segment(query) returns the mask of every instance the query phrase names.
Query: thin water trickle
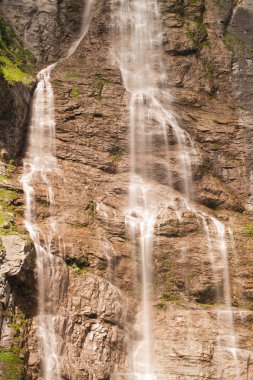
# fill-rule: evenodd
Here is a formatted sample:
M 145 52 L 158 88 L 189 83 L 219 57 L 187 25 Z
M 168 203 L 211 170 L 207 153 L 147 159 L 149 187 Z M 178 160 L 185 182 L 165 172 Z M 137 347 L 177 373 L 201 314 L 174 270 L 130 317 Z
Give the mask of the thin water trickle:
M 57 332 L 59 302 L 63 296 L 65 287 L 67 286 L 68 270 L 61 256 L 60 245 L 56 247 L 57 256 L 53 254 L 54 242 L 59 240 L 57 221 L 55 213 L 55 199 L 53 178 L 61 174 L 57 163 L 55 141 L 54 93 L 50 80 L 51 71 L 56 67 L 57 63 L 55 63 L 40 71 L 37 77 L 38 83 L 34 94 L 32 110 L 32 117 L 29 129 L 28 145 L 24 161 L 23 173 L 20 180 L 23 186 L 26 201 L 25 218 L 25 225 L 35 246 L 38 276 L 38 315 L 40 352 L 42 365 L 42 375 L 44 380 L 56 380 L 61 378 L 61 360 Z M 38 183 L 40 187 L 40 197 L 44 191 L 47 198 L 49 216 L 43 228 L 39 226 L 37 218 L 37 209 L 36 192 Z M 87 32 L 92 0 L 86 2 L 83 19 L 81 34 L 71 47 L 66 58 L 70 57 L 76 50 Z

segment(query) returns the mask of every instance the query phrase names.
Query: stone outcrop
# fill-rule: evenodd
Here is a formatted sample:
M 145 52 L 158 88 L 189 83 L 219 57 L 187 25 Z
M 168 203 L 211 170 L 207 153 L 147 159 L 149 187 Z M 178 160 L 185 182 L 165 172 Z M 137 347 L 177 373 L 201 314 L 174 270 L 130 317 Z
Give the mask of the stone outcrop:
M 80 31 L 82 10 L 85 4 L 85 0 L 64 0 L 60 1 L 56 0 L 23 0 L 19 1 L 11 0 L 1 0 L 0 5 L 1 13 L 10 21 L 16 32 L 23 41 L 25 46 L 32 51 L 39 62 L 50 62 L 55 61 L 65 54 L 70 44 Z
M 19 379 L 24 373 L 24 361 L 26 349 L 26 342 L 25 337 L 27 332 L 29 321 L 33 313 L 36 302 L 33 273 L 34 269 L 35 256 L 33 247 L 30 241 L 24 236 L 12 234 L 0 237 L 1 266 L 0 271 L 0 360 L 0 377 L 4 379 L 14 375 Z
M 56 329 L 60 339 L 64 379 L 126 379 L 127 365 L 127 354 L 140 338 L 133 327 L 138 308 L 140 280 L 135 274 L 139 264 L 125 226 L 125 211 L 128 205 L 129 155 L 128 132 L 128 95 L 123 87 L 119 71 L 112 58 L 113 37 L 110 31 L 110 1 L 94 1 L 91 24 L 87 35 L 73 56 L 58 64 L 51 77 L 55 93 L 57 156 L 62 175 L 52 178 L 56 195 L 56 212 L 60 236 L 64 244 L 65 263 L 61 264 L 65 271 L 67 265 L 69 273 L 57 314 Z M 252 246 L 253 226 L 250 208 L 251 134 L 250 125 L 251 121 L 252 41 L 252 7 L 249 1 L 165 0 L 159 2 L 163 23 L 163 56 L 168 75 L 167 82 L 173 96 L 172 106 L 180 124 L 193 138 L 198 154 L 193 166 L 194 190 L 197 208 L 214 216 L 234 231 L 234 238 L 228 236 L 228 251 L 232 289 L 232 299 L 238 350 L 238 357 L 242 380 L 252 378 L 252 330 L 253 290 L 252 277 L 253 265 Z M 153 309 L 156 367 L 161 379 L 217 379 L 221 372 L 226 379 L 234 379 L 231 368 L 232 352 L 225 348 L 221 361 L 217 337 L 221 346 L 226 346 L 226 322 L 217 310 L 217 303 L 222 302 L 216 292 L 217 283 L 222 289 L 222 276 L 213 277 L 204 228 L 194 213 L 186 212 L 179 218 L 166 204 L 155 230 Z M 27 374 L 29 379 L 39 379 L 39 360 L 36 334 L 38 325 L 36 311 L 32 317 L 27 343 L 29 352 Z M 55 40 L 51 43 L 45 30 L 42 44 L 38 50 L 38 40 L 31 32 L 29 45 L 41 61 L 54 59 Z M 29 27 L 33 31 L 39 21 L 44 26 L 44 16 L 35 11 L 36 17 L 31 21 L 29 11 L 20 27 L 20 35 Z M 38 189 L 40 223 L 42 227 L 47 216 L 47 200 L 42 190 Z M 167 190 L 161 170 L 156 170 L 155 182 L 159 201 Z M 57 29 L 55 22 L 56 5 L 52 2 L 52 8 L 43 5 L 45 12 L 52 12 L 48 30 Z M 175 179 L 175 191 L 180 199 L 180 179 Z M 61 254 L 55 244 L 55 255 Z M 60 52 L 66 51 L 66 46 L 62 46 Z M 223 368 L 216 368 L 222 361 Z M 44 45 L 45 55 L 40 49 Z
M 21 154 L 24 144 L 29 117 L 29 111 L 31 99 L 31 90 L 21 83 L 10 86 L 2 77 L 0 80 L 0 99 L 1 103 L 0 114 L 0 160 L 7 162 L 14 159 Z

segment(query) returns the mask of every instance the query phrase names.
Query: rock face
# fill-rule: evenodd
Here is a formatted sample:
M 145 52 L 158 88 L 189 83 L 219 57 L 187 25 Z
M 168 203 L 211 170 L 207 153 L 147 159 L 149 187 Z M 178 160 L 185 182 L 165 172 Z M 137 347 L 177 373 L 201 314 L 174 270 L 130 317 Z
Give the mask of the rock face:
M 1 13 L 9 20 L 17 33 L 22 39 L 26 47 L 30 49 L 34 54 L 39 62 L 52 62 L 63 56 L 63 55 L 73 39 L 79 32 L 80 28 L 82 11 L 85 4 L 85 0 L 72 0 L 74 1 L 64 0 L 60 1 L 56 0 L 27 0 L 22 1 L 8 0 L 2 0 L 0 6 Z
M 32 316 L 36 302 L 36 298 L 30 295 L 34 293 L 34 275 L 33 277 L 35 255 L 32 244 L 20 235 L 7 235 L 1 237 L 0 249 L 1 253 L 0 286 L 0 334 L 1 338 L 0 349 L 0 376 L 4 379 L 14 375 L 19 378 L 24 375 L 24 368 L 23 361 L 19 358 L 23 358 L 22 349 L 24 353 L 26 344 L 24 338 L 26 334 L 28 326 L 28 319 L 24 319 Z
M 24 85 L 20 83 L 10 87 L 5 80 L 1 78 L 0 80 L 1 84 L 0 97 L 1 104 L 0 115 L 0 140 L 1 160 L 8 162 L 9 160 L 14 159 L 20 154 L 23 148 L 28 123 L 30 102 L 31 100 L 31 91 Z
M 69 272 L 63 291 L 64 295 L 59 302 L 55 325 L 60 344 L 64 379 L 127 379 L 127 356 L 140 338 L 133 327 L 138 308 L 140 279 L 136 274 L 139 264 L 138 255 L 133 255 L 134 248 L 125 228 L 125 211 L 128 205 L 129 160 L 128 111 L 128 95 L 123 87 L 119 70 L 112 58 L 113 37 L 110 30 L 111 16 L 110 1 L 94 1 L 89 31 L 74 55 L 58 64 L 52 78 L 55 95 L 57 156 L 62 175 L 52 179 L 56 195 L 56 212 L 60 236 L 64 243 L 64 253 Z M 253 269 L 251 195 L 251 170 L 252 76 L 252 5 L 250 1 L 215 1 L 211 0 L 187 1 L 164 0 L 159 2 L 163 24 L 163 58 L 167 68 L 167 82 L 172 94 L 172 105 L 181 126 L 191 135 L 198 150 L 198 159 L 193 166 L 194 192 L 197 208 L 215 217 L 235 232 L 227 235 L 227 247 L 231 281 L 231 295 L 238 352 L 237 357 L 241 380 L 253 378 L 252 351 Z M 227 340 L 231 333 L 227 317 L 216 304 L 225 302 L 216 292 L 217 285 L 222 289 L 222 263 L 216 279 L 212 271 L 206 232 L 194 213 L 187 211 L 180 218 L 169 207 L 165 209 L 155 228 L 153 309 L 153 324 L 155 364 L 159 380 L 186 379 L 236 379 L 233 364 L 234 356 Z M 25 22 L 20 25 L 21 36 L 26 27 L 33 31 L 38 25 L 45 25 L 45 13 L 50 14 L 49 29 L 57 28 L 55 20 L 56 2 L 44 2 L 32 12 L 35 2 L 10 3 L 11 19 L 15 26 L 14 11 L 20 8 L 26 15 Z M 27 379 L 40 379 L 37 335 L 38 317 L 34 311 L 28 337 Z M 29 43 L 40 61 L 55 58 L 53 50 L 58 37 L 50 44 L 48 31 L 43 31 L 43 45 L 38 45 L 38 40 L 31 32 Z M 42 227 L 47 217 L 47 201 L 38 183 L 39 219 Z M 167 193 L 162 171 L 157 170 L 155 178 L 158 194 Z M 180 188 L 176 180 L 174 186 L 180 197 Z M 68 5 L 66 1 L 57 6 L 63 9 Z M 55 244 L 55 254 L 60 255 L 59 248 Z M 66 51 L 66 46 L 62 46 L 60 52 Z M 9 4 L 3 2 L 6 11 Z

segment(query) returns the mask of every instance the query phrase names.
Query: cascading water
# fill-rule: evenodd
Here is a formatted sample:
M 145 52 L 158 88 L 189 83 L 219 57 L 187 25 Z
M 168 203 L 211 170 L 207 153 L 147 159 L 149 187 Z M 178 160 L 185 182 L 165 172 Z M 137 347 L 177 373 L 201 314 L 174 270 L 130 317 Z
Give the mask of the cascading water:
M 140 321 L 139 326 L 142 338 L 134 354 L 133 363 L 135 379 L 155 379 L 152 356 L 151 311 L 150 304 L 151 268 L 154 228 L 160 207 L 155 194 L 155 175 L 152 166 L 153 157 L 164 166 L 166 180 L 169 184 L 172 176 L 168 151 L 168 126 L 170 127 L 177 142 L 177 160 L 180 167 L 182 187 L 187 201 L 191 198 L 191 163 L 190 154 L 195 154 L 194 149 L 188 149 L 192 145 L 190 137 L 179 126 L 172 112 L 164 106 L 170 99 L 170 93 L 162 88 L 166 75 L 163 69 L 160 50 L 162 33 L 161 34 L 160 16 L 156 0 L 123 0 L 116 3 L 113 14 L 113 23 L 119 38 L 115 43 L 115 58 L 118 63 L 122 74 L 124 85 L 130 96 L 130 145 L 131 153 L 130 157 L 131 169 L 129 192 L 129 207 L 126 213 L 126 223 L 129 228 L 132 238 L 137 242 L 141 257 L 142 289 L 142 307 L 139 316 Z M 166 202 L 168 199 L 172 205 L 175 201 L 175 195 L 172 190 L 170 196 L 166 195 Z M 161 145 L 157 148 L 157 140 L 162 142 L 162 151 L 160 151 Z
M 218 308 L 217 313 L 218 322 L 221 324 L 221 330 L 217 337 L 217 345 L 219 357 L 220 359 L 218 364 L 220 369 L 218 367 L 219 376 L 222 376 L 222 360 L 225 350 L 227 350 L 232 356 L 233 373 L 236 379 L 240 379 L 240 372 L 237 354 L 237 346 L 236 337 L 234 329 L 234 321 L 232 308 L 231 289 L 229 274 L 228 247 L 227 240 L 231 242 L 232 250 L 235 249 L 233 241 L 231 241 L 231 229 L 227 231 L 222 223 L 216 219 L 202 212 L 200 216 L 202 220 L 207 239 L 207 243 L 208 253 L 212 268 L 215 283 L 217 287 L 217 297 L 220 302 L 224 304 L 224 307 Z
M 172 111 L 168 106 L 171 100 L 170 92 L 165 88 L 166 73 L 163 69 L 161 47 L 162 38 L 161 23 L 157 0 L 114 0 L 112 22 L 117 38 L 114 42 L 114 57 L 121 71 L 124 85 L 129 95 L 130 135 L 130 167 L 129 206 L 126 212 L 126 222 L 132 238 L 136 242 L 140 255 L 142 279 L 142 304 L 138 319 L 139 323 L 139 330 L 142 337 L 133 355 L 133 378 L 137 380 L 147 380 L 160 378 L 155 374 L 152 347 L 152 316 L 150 304 L 150 293 L 152 272 L 151 266 L 154 230 L 157 218 L 162 215 L 162 207 L 167 206 L 175 210 L 180 220 L 182 211 L 186 209 L 194 214 L 197 220 L 201 222 L 205 231 L 209 257 L 215 278 L 221 275 L 223 287 L 220 297 L 226 308 L 217 311 L 217 315 L 225 315 L 223 326 L 226 326 L 226 344 L 233 356 L 234 368 L 233 373 L 236 379 L 240 378 L 236 353 L 236 341 L 234 331 L 233 314 L 231 306 L 231 294 L 228 263 L 226 238 L 226 230 L 223 224 L 205 212 L 196 209 L 193 204 L 192 165 L 197 158 L 197 152 L 189 134 L 180 127 Z M 162 199 L 157 189 L 156 174 L 158 170 L 163 172 L 164 183 L 167 187 Z M 183 195 L 179 195 L 175 188 L 179 189 Z
M 55 307 L 55 301 L 59 299 L 59 284 L 55 283 L 55 278 L 60 277 L 63 282 L 66 278 L 67 270 L 62 262 L 63 274 L 56 273 L 60 259 L 55 257 L 52 253 L 52 242 L 57 230 L 57 226 L 54 214 L 54 194 L 52 185 L 50 179 L 50 175 L 54 173 L 58 174 L 57 160 L 55 154 L 55 133 L 54 110 L 54 103 L 53 90 L 50 81 L 50 75 L 51 71 L 55 66 L 55 64 L 43 70 L 38 75 L 38 84 L 34 96 L 32 115 L 32 119 L 30 127 L 29 145 L 24 162 L 24 169 L 21 180 L 26 198 L 25 225 L 35 246 L 37 255 L 38 283 L 39 335 L 42 352 L 43 379 L 48 380 L 60 377 L 60 362 L 58 358 L 59 354 L 57 348 L 57 340 L 55 332 L 55 316 L 56 312 Z M 49 203 L 50 217 L 46 227 L 46 231 L 42 231 L 37 222 L 36 215 L 35 181 L 41 181 L 46 192 Z
M 64 295 L 64 290 L 67 285 L 68 271 L 63 259 L 60 246 L 55 248 L 55 241 L 59 240 L 55 210 L 54 191 L 52 178 L 61 174 L 56 160 L 55 137 L 54 98 L 53 90 L 50 80 L 51 71 L 56 67 L 57 62 L 38 72 L 38 82 L 33 99 L 32 118 L 29 130 L 28 147 L 24 161 L 23 174 L 21 178 L 26 200 L 25 225 L 35 246 L 37 259 L 38 285 L 39 342 L 41 347 L 42 376 L 43 380 L 55 380 L 61 378 L 61 366 L 60 349 L 57 336 L 57 324 L 60 317 L 57 313 L 60 301 Z M 36 191 L 38 183 L 40 187 L 39 197 L 44 191 L 47 196 L 49 216 L 43 226 L 40 226 L 36 215 L 38 203 L 36 197 Z M 85 7 L 80 38 L 72 44 L 66 58 L 70 57 L 76 50 L 87 32 L 92 0 L 87 0 Z M 57 255 L 52 254 L 56 248 Z

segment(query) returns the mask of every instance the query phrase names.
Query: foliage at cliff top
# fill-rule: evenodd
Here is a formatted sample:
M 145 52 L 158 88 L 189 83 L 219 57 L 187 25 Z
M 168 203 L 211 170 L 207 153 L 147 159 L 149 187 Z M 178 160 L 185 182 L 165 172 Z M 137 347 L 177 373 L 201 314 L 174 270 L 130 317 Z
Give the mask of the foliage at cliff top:
M 30 84 L 33 79 L 32 73 L 35 62 L 35 59 L 33 55 L 29 50 L 24 48 L 21 42 L 20 42 L 10 26 L 1 16 L 0 18 L 0 72 L 5 79 L 8 83 L 13 84 L 17 82 L 21 82 L 26 85 Z

